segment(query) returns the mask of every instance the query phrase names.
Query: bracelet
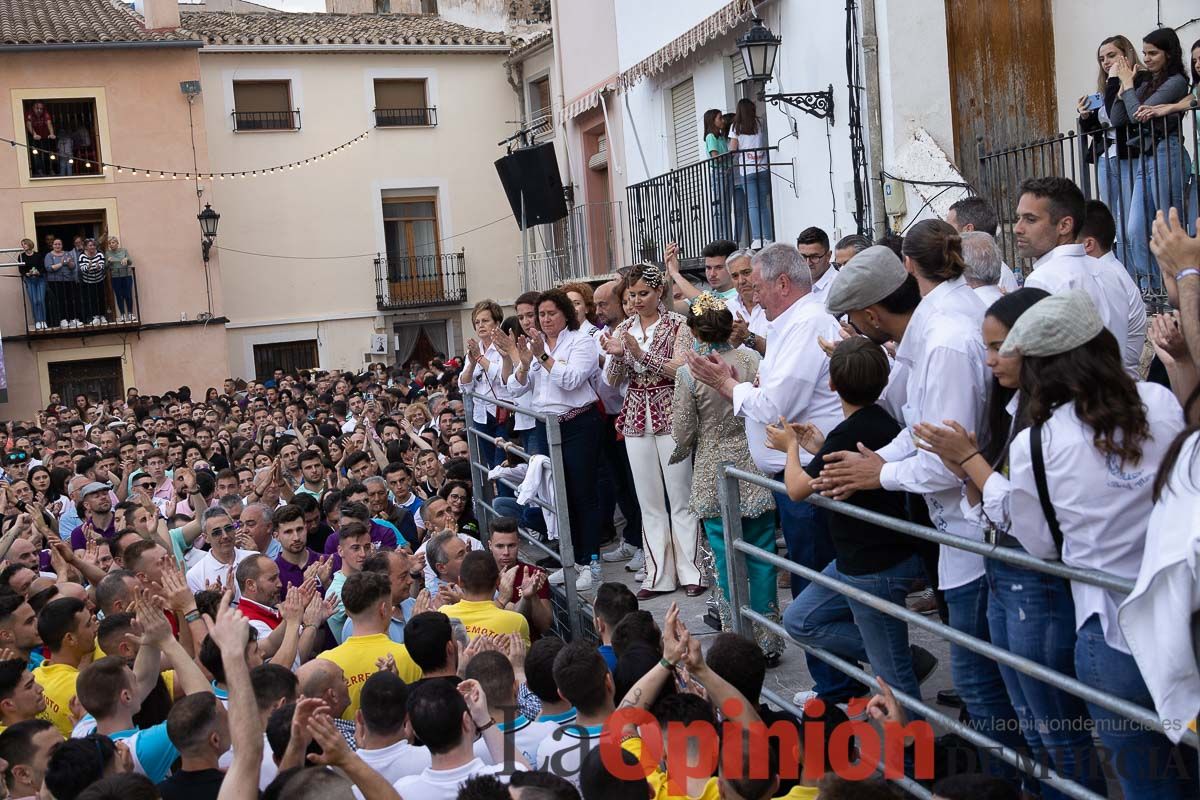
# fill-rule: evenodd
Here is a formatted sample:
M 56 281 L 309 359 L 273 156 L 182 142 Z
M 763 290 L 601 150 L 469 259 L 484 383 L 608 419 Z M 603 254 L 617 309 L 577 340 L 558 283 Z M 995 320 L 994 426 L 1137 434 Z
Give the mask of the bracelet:
M 477 724 L 477 734 L 481 734 L 495 725 L 495 720 L 490 719 L 485 725 L 479 726 Z
M 976 456 L 981 454 L 980 450 L 975 450 L 965 458 L 959 462 L 958 461 L 958 466 L 961 467 L 968 461 Z
M 186 623 L 190 624 L 196 622 L 197 622 L 201 619 L 201 615 L 198 610 L 194 610 L 186 614 L 184 618 Z
M 1200 276 L 1200 269 L 1196 268 L 1185 268 L 1177 273 L 1175 277 L 1176 282 L 1180 281 L 1184 278 L 1194 276 Z
M 668 660 L 664 657 L 661 657 L 659 663 L 659 665 L 670 671 L 674 670 L 676 665 Z

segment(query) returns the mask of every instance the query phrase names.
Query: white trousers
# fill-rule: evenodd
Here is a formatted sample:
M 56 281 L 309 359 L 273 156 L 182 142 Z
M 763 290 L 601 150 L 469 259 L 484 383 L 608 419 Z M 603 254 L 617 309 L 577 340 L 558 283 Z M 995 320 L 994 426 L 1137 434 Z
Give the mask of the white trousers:
M 699 539 L 699 521 L 690 508 L 692 473 L 691 458 L 673 465 L 668 463 L 675 446 L 672 435 L 629 437 L 625 439 L 626 449 L 642 515 L 646 572 L 642 588 L 657 591 L 670 591 L 682 586 L 702 583 L 701 574 L 696 563 Z M 666 512 L 669 498 L 671 513 Z

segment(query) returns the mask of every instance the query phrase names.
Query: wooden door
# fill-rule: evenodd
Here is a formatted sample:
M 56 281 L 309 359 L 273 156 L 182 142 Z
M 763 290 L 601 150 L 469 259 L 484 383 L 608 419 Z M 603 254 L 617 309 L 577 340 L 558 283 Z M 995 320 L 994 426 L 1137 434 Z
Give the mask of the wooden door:
M 407 302 L 432 301 L 445 296 L 436 201 L 436 197 L 414 197 L 410 198 L 385 198 L 384 203 L 384 218 L 388 265 L 388 278 L 391 297 Z
M 1053 21 L 1050 0 L 945 0 L 954 136 L 954 159 L 962 174 L 979 189 L 979 136 L 988 151 L 1019 145 L 1053 134 L 1057 125 Z

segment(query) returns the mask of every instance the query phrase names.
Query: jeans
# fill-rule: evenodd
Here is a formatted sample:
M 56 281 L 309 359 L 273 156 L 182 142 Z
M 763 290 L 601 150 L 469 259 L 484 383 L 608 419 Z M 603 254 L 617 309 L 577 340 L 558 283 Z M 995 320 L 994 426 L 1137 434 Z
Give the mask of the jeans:
M 567 492 L 568 514 L 575 561 L 579 565 L 588 565 L 592 557 L 598 555 L 601 529 L 596 491 L 597 465 L 596 453 L 599 447 L 600 427 L 603 417 L 595 406 L 569 421 L 560 423 L 562 438 L 562 458 Z
M 533 428 L 528 429 L 525 433 L 525 441 L 524 448 L 529 455 L 542 455 L 549 456 L 550 452 L 549 449 L 548 438 L 545 423 L 540 420 L 536 420 Z
M 499 515 L 511 517 L 517 519 L 519 526 L 545 535 L 547 531 L 542 509 L 534 503 L 527 506 L 519 504 L 514 497 L 497 497 L 493 502 L 493 507 Z
M 623 535 L 624 542 L 635 548 L 643 548 L 642 518 L 624 441 L 618 439 L 615 427 L 615 416 L 606 416 L 601 427 L 601 461 L 606 478 L 601 487 L 600 511 L 601 519 L 607 521 L 613 518 L 613 509 L 618 505 L 626 522 Z
M 1109 207 L 1116 225 L 1116 238 L 1112 249 L 1122 264 L 1133 263 L 1133 249 L 1127 249 L 1127 239 L 1125 230 L 1130 211 L 1133 192 L 1134 162 L 1114 156 L 1104 155 L 1096 158 L 1098 191 L 1100 199 Z
M 710 179 L 712 198 L 711 202 L 713 211 L 713 239 L 730 239 L 730 211 L 732 196 L 731 178 L 726 167 L 713 167 Z
M 745 187 L 741 182 L 735 182 L 732 188 L 734 213 L 734 239 L 739 247 L 747 247 L 750 240 L 746 237 L 747 209 L 747 203 Z
M 1189 157 L 1178 134 L 1171 134 L 1158 143 L 1153 154 L 1145 154 L 1138 160 L 1135 170 L 1129 214 L 1126 224 L 1127 237 L 1131 245 L 1134 273 L 1140 288 L 1155 288 L 1162 285 L 1157 263 L 1150 252 L 1149 245 L 1151 226 L 1158 210 L 1167 211 L 1170 207 L 1183 208 L 1184 190 L 1191 170 Z
M 820 585 L 811 583 L 784 612 L 783 623 L 790 634 L 799 640 L 825 649 L 845 659 L 859 663 L 869 663 L 876 674 L 881 676 L 893 687 L 914 697 L 920 697 L 920 688 L 913 666 L 906 623 Z M 918 556 L 914 555 L 878 573 L 852 576 L 838 572 L 836 560 L 823 569 L 824 575 L 903 607 L 907 595 L 924 571 Z M 910 711 L 910 717 L 921 718 Z
M 952 643 L 950 649 L 953 684 L 970 714 L 972 727 L 999 743 L 1020 753 L 1024 746 L 1015 714 L 997 664 L 984 656 Z M 945 590 L 945 599 L 948 607 L 951 627 L 961 632 L 989 642 L 988 611 L 988 587 L 984 576 L 962 586 Z M 984 766 L 986 772 L 1017 782 L 1019 778 L 1014 767 L 996 758 L 986 758 Z
M 828 530 L 828 515 L 824 510 L 805 502 L 792 501 L 786 494 L 775 492 L 774 495 L 790 560 L 814 570 L 822 570 L 834 560 L 835 555 Z M 815 657 L 806 656 L 807 665 L 816 690 L 822 697 L 833 697 L 839 700 L 853 696 L 861 686 L 855 681 Z M 791 574 L 791 592 L 796 599 L 811 582 L 807 579 Z
M 26 278 L 24 282 L 29 299 L 32 313 L 35 323 L 46 323 L 46 281 L 42 277 L 32 278 Z
M 126 315 L 132 315 L 134 310 L 132 295 L 132 290 L 133 280 L 132 276 L 113 276 L 111 280 L 118 313 Z
M 995 560 L 988 560 L 986 566 L 989 592 L 988 621 L 991 643 L 1069 676 L 1074 676 L 1075 626 L 1074 605 L 1068 581 Z M 1051 764 L 1060 775 L 1074 780 L 1102 796 L 1105 792 L 1105 781 L 1095 754 L 1087 708 L 1082 700 L 1004 665 L 999 665 L 1000 671 L 1029 750 L 1039 764 Z M 1042 797 L 1046 800 L 1056 800 L 1065 796 L 1049 786 L 1042 786 Z
M 744 190 L 746 194 L 747 213 L 749 217 L 750 235 L 751 240 L 760 240 L 765 243 L 772 241 L 774 237 L 770 189 L 771 174 L 769 168 L 746 173 L 744 180 Z
M 1125 800 L 1167 800 L 1194 795 L 1194 777 L 1190 779 L 1178 769 L 1185 761 L 1181 752 L 1164 735 L 1089 702 L 1088 707 L 1102 743 L 1115 767 Z M 1074 660 L 1077 677 L 1087 685 L 1150 709 L 1154 708 L 1153 701 L 1132 656 L 1114 649 L 1105 640 L 1099 615 L 1092 615 L 1077 632 Z M 1194 764 L 1193 755 L 1185 763 Z

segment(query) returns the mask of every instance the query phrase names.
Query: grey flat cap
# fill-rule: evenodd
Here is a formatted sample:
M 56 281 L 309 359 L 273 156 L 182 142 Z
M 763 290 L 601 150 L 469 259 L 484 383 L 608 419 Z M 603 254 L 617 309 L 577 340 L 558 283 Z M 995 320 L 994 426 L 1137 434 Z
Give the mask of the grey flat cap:
M 901 261 L 889 247 L 877 245 L 868 248 L 855 255 L 841 268 L 828 292 L 826 303 L 827 311 L 835 317 L 849 312 L 863 309 L 888 297 L 906 282 L 908 275 Z
M 1086 291 L 1077 289 L 1042 299 L 1022 314 L 1011 329 L 1001 348 L 1001 356 L 1018 355 L 1036 357 L 1052 356 L 1067 352 L 1087 343 L 1103 330 L 1103 323 L 1091 298 Z

